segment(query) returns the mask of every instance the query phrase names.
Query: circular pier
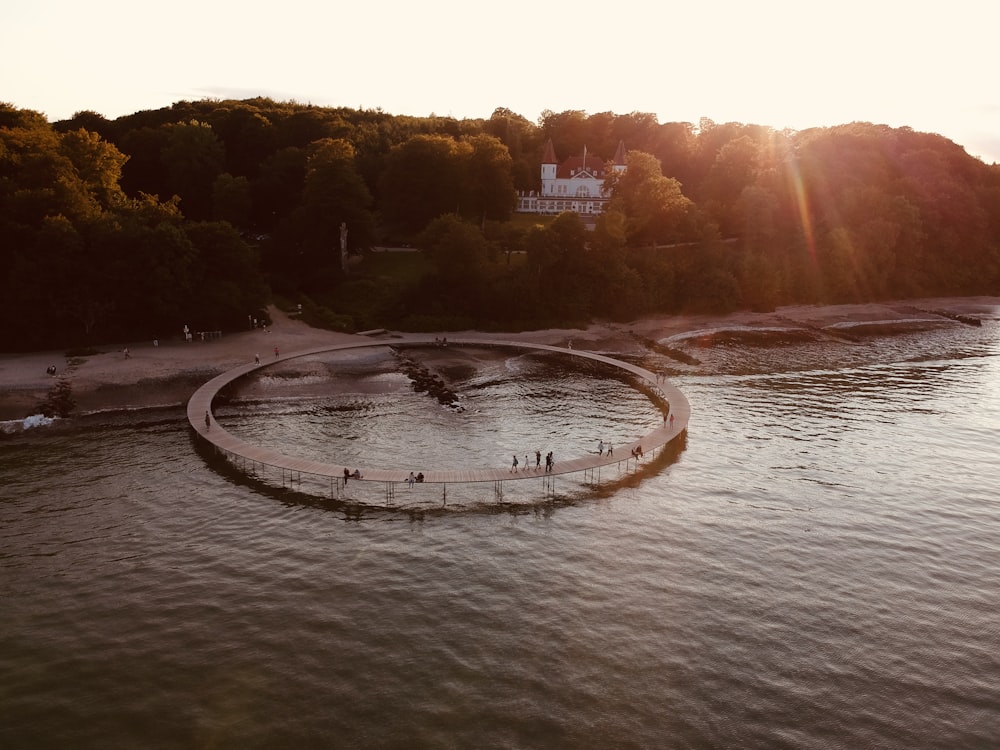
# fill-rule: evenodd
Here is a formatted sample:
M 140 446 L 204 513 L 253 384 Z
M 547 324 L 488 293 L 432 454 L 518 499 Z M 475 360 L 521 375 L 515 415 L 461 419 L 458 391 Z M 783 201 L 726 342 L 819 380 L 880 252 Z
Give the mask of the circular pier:
M 581 472 L 594 472 L 605 466 L 635 466 L 686 431 L 690 415 L 689 403 L 679 389 L 645 368 L 596 353 L 541 344 L 488 339 L 464 338 L 447 342 L 450 347 L 481 347 L 544 351 L 601 362 L 637 376 L 649 389 L 663 398 L 669 406 L 669 419 L 665 416 L 662 425 L 628 443 L 615 446 L 615 455 L 590 455 L 559 459 L 550 470 L 527 467 L 512 473 L 509 468 L 475 468 L 459 470 L 424 470 L 424 484 L 444 485 L 442 492 L 446 496 L 448 484 L 493 482 L 498 488 L 505 482 L 542 477 L 549 480 L 557 475 Z M 251 363 L 225 372 L 208 381 L 193 394 L 187 405 L 187 417 L 197 438 L 224 455 L 234 464 L 253 474 L 268 471 L 280 473 L 282 484 L 292 484 L 304 474 L 316 478 L 332 497 L 339 497 L 344 486 L 343 465 L 290 456 L 265 447 L 251 444 L 228 432 L 217 423 L 212 412 L 213 400 L 222 388 L 248 374 L 287 360 L 323 353 L 377 347 L 403 347 L 440 345 L 440 340 L 423 337 L 403 337 L 389 341 L 368 339 L 331 346 L 326 346 L 285 354 L 260 364 Z M 361 478 L 351 477 L 349 481 L 385 483 L 387 498 L 394 496 L 393 486 L 406 482 L 409 470 L 361 466 Z

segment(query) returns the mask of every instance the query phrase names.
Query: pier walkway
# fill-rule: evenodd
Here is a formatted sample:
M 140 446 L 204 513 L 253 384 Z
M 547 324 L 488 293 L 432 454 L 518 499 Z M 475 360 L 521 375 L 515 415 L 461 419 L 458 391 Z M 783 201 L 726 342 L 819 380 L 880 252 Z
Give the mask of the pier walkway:
M 474 468 L 459 470 L 424 470 L 424 484 L 495 483 L 598 470 L 602 467 L 642 462 L 631 453 L 639 447 L 647 458 L 687 430 L 690 413 L 689 403 L 680 390 L 654 373 L 641 367 L 596 353 L 542 344 L 489 339 L 464 338 L 446 342 L 451 347 L 481 347 L 544 351 L 593 360 L 624 370 L 640 378 L 649 389 L 659 394 L 668 403 L 671 420 L 664 415 L 663 425 L 629 443 L 614 446 L 614 456 L 588 455 L 568 458 L 558 457 L 551 471 L 520 466 L 521 471 L 511 472 L 509 465 L 499 468 Z M 197 437 L 227 456 L 232 462 L 256 473 L 259 467 L 280 471 L 283 480 L 301 474 L 311 475 L 327 482 L 331 494 L 338 496 L 344 482 L 343 471 L 345 465 L 289 456 L 263 446 L 253 445 L 228 432 L 217 423 L 212 412 L 213 399 L 223 387 L 250 373 L 287 360 L 321 353 L 375 347 L 403 347 L 440 345 L 440 341 L 420 336 L 403 337 L 390 340 L 365 340 L 315 348 L 282 355 L 257 365 L 252 363 L 229 370 L 208 381 L 193 394 L 187 405 L 187 417 Z M 392 495 L 392 486 L 406 481 L 410 470 L 360 466 L 362 478 L 349 481 L 387 483 L 387 497 Z

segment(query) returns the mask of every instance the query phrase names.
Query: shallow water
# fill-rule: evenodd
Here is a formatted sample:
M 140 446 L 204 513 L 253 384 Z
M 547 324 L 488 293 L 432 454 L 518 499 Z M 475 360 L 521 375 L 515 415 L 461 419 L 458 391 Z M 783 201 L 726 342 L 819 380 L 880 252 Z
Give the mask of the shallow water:
M 196 453 L 180 411 L 95 416 L 76 428 L 59 427 L 0 439 L 0 747 L 681 748 L 990 747 L 1000 735 L 1000 454 L 1000 327 L 993 322 L 852 343 L 825 342 L 772 347 L 730 345 L 697 351 L 701 367 L 673 366 L 673 380 L 691 401 L 692 423 L 682 449 L 647 465 L 646 473 L 604 475 L 600 487 L 558 483 L 556 496 L 515 504 L 473 495 L 441 511 L 354 507 L 255 484 L 209 465 Z M 507 465 L 511 444 L 577 452 L 640 429 L 658 414 L 641 393 L 619 398 L 621 383 L 567 371 L 531 357 L 480 363 L 461 380 L 462 414 L 406 392 L 406 382 L 386 371 L 374 386 L 341 364 L 337 394 L 289 381 L 236 398 L 219 417 L 250 436 L 323 454 L 358 446 L 358 457 L 393 456 L 404 465 L 424 461 Z

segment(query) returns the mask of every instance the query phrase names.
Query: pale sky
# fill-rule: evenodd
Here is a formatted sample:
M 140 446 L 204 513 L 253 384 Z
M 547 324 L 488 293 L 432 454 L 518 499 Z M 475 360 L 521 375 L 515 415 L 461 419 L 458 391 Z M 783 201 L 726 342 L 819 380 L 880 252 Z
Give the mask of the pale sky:
M 543 110 L 655 114 L 661 122 L 732 121 L 796 129 L 866 121 L 945 135 L 988 163 L 1000 162 L 1000 4 L 992 0 L 953 0 L 943 3 L 844 0 L 824 5 L 803 0 L 637 0 L 558 2 L 543 0 L 472 1 L 432 0 L 273 1 L 187 0 L 153 4 L 135 0 L 34 0 L 5 4 L 0 13 L 0 101 L 42 112 L 53 122 L 85 109 L 112 118 L 185 100 L 263 96 L 325 106 L 379 108 L 394 115 L 486 117 L 503 106 L 535 122 Z

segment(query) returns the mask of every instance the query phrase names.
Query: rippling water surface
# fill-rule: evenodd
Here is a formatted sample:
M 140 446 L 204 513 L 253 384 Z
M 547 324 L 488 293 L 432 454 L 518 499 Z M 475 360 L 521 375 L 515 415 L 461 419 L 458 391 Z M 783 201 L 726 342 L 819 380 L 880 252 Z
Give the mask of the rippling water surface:
M 218 471 L 196 453 L 180 411 L 94 416 L 81 423 L 0 440 L 0 748 L 368 747 L 373 748 L 972 748 L 997 746 L 1000 724 L 1000 326 L 990 322 L 864 342 L 755 347 L 732 345 L 698 351 L 701 367 L 676 369 L 672 378 L 692 403 L 692 421 L 685 443 L 638 474 L 607 472 L 598 488 L 568 482 L 552 496 L 517 505 L 474 496 L 438 512 L 370 507 L 316 500 Z M 514 446 L 571 455 L 643 432 L 659 417 L 647 398 L 601 372 L 577 372 L 542 358 L 476 356 L 451 375 L 465 411 L 449 410 L 409 389 L 390 361 L 309 361 L 301 371 L 249 385 L 219 411 L 228 428 L 268 444 L 297 446 L 305 454 L 405 466 L 505 465 Z

